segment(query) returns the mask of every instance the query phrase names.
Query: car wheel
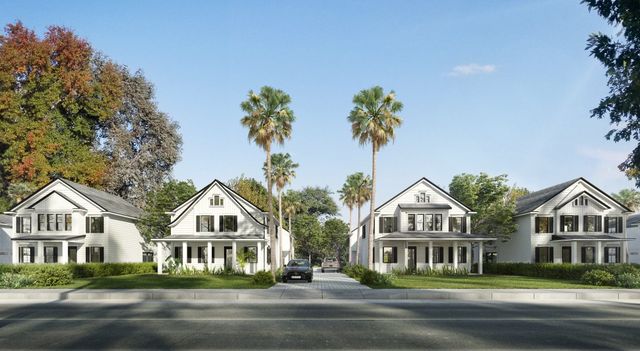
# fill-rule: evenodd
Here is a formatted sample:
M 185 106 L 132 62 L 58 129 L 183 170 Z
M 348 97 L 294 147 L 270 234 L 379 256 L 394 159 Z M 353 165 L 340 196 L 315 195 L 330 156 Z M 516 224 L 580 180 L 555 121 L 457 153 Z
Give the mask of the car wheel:
M 308 283 L 312 283 L 312 279 L 308 279 L 310 280 L 307 280 Z
M 283 277 L 282 281 L 283 283 L 287 283 L 287 279 L 284 279 Z
M 323 269 L 320 270 L 322 271 L 320 272 L 325 273 L 325 270 Z

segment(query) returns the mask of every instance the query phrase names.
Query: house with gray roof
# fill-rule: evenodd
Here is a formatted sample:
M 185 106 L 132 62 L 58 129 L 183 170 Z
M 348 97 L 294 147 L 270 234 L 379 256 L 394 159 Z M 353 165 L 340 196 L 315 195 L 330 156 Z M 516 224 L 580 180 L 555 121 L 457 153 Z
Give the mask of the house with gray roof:
M 0 264 L 11 263 L 11 253 L 12 221 L 12 217 L 4 214 L 0 214 Z
M 583 178 L 576 178 L 529 194 L 518 199 L 516 205 L 516 221 L 518 228 L 509 240 L 496 242 L 497 258 L 498 262 L 563 263 L 592 263 L 596 264 L 629 262 L 627 227 L 627 217 L 632 211 L 605 192 Z
M 136 226 L 136 222 L 140 218 L 142 211 L 118 196 L 64 179 L 56 178 L 17 204 L 3 215 L 11 232 L 8 234 L 9 240 L 3 240 L 0 236 L 0 252 L 7 252 L 12 263 L 132 262 L 153 261 L 153 252 L 149 251 Z
M 627 236 L 630 239 L 628 244 L 629 248 L 629 263 L 640 264 L 640 213 L 635 213 L 628 216 L 626 224 Z
M 371 234 L 369 215 L 350 234 L 350 255 L 351 263 L 367 264 L 368 254 L 373 254 L 374 269 L 385 274 L 397 269 L 412 271 L 419 269 L 440 269 L 447 268 L 471 270 L 475 260 L 478 264 L 478 273 L 482 274 L 482 261 L 484 244 L 497 239 L 483 233 L 471 233 L 471 222 L 474 211 L 426 178 L 421 178 L 407 187 L 375 209 L 375 225 Z M 373 235 L 374 246 L 370 253 L 367 242 L 368 235 Z

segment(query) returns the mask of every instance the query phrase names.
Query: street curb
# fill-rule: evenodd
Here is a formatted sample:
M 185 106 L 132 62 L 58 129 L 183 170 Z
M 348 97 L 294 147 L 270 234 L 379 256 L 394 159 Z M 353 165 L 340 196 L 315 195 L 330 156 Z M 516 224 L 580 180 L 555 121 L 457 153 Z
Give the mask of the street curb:
M 99 290 L 47 289 L 9 289 L 0 291 L 0 303 L 9 303 L 16 301 L 50 302 L 56 301 L 201 301 L 294 300 L 447 300 L 470 301 L 592 301 L 617 301 L 640 300 L 640 289 L 322 289 L 275 289 L 253 290 L 227 289 L 137 289 L 128 290 L 120 289 Z

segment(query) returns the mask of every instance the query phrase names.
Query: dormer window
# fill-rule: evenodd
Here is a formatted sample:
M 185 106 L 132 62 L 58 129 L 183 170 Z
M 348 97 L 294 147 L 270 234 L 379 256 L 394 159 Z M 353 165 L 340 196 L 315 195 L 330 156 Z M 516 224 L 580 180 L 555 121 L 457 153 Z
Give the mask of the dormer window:
M 426 194 L 426 192 L 421 192 L 415 196 L 416 202 L 417 203 L 428 203 L 430 202 L 430 198 L 429 195 Z
M 585 196 L 580 196 L 580 197 L 575 199 L 574 202 L 574 206 L 588 206 L 588 198 Z
M 213 207 L 220 207 L 224 206 L 224 198 L 219 195 L 214 195 L 214 196 L 210 198 L 210 206 Z

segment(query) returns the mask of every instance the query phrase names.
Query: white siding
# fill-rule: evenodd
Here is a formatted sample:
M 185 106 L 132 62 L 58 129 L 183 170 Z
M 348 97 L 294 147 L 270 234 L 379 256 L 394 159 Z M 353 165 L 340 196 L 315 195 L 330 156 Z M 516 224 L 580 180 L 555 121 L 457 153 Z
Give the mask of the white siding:
M 11 239 L 12 235 L 12 228 L 7 226 L 0 226 L 0 264 L 11 263 L 12 261 L 12 243 Z
M 532 240 L 532 236 L 531 234 L 534 228 L 533 216 L 529 215 L 516 217 L 517 231 L 511 235 L 511 237 L 508 241 L 496 240 L 497 256 L 498 262 L 531 262 L 533 253 Z

